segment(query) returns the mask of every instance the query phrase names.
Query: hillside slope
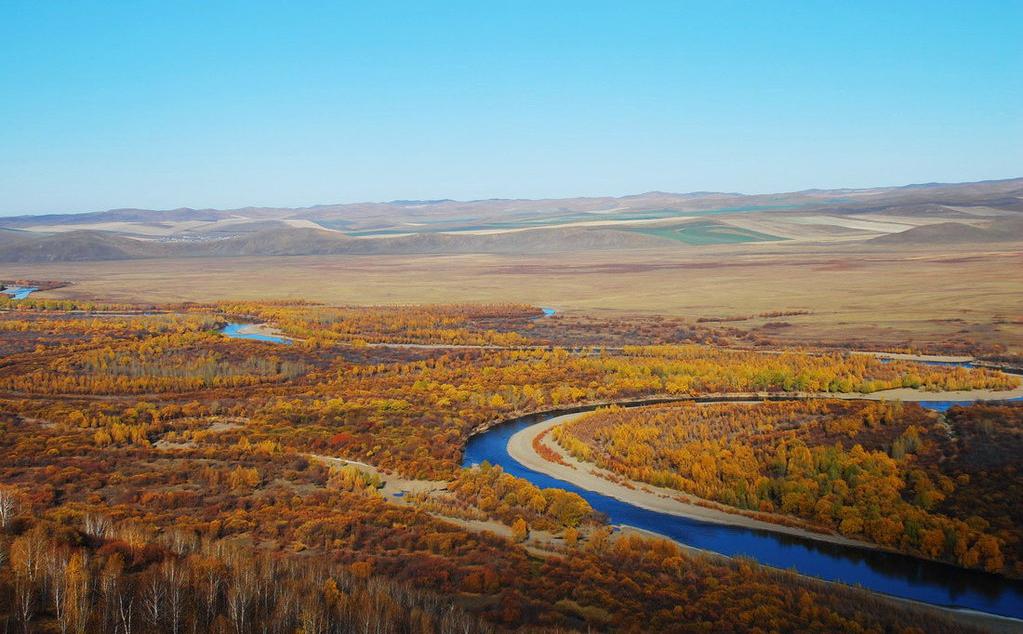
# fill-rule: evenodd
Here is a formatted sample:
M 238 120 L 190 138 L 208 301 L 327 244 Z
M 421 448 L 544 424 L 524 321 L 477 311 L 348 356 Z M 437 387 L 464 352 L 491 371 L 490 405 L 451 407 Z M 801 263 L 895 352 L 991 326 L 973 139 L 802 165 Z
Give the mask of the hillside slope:
M 63 233 L 22 237 L 0 243 L 0 261 L 28 263 L 135 259 L 146 257 L 159 257 L 167 255 L 172 251 L 166 245 L 138 240 L 94 231 L 72 231 Z
M 284 227 L 218 240 L 195 242 L 166 242 L 144 241 L 93 231 L 80 231 L 23 237 L 0 243 L 0 261 L 21 263 L 91 261 L 178 257 L 298 256 L 306 255 L 384 255 L 470 253 L 539 253 L 657 247 L 673 243 L 654 237 L 621 231 L 592 229 L 541 229 L 486 235 L 419 234 L 384 238 L 352 238 L 337 232 L 305 228 Z
M 871 244 L 892 245 L 945 245 L 965 243 L 985 243 L 1023 240 L 1023 219 L 1011 218 L 993 222 L 987 229 L 957 222 L 944 222 L 920 226 L 904 231 L 881 236 L 870 240 Z

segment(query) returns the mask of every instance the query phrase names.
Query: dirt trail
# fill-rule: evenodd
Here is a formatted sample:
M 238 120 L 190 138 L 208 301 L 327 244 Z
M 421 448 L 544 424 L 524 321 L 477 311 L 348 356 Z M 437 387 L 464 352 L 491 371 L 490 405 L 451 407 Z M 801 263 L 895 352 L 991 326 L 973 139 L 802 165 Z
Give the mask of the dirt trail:
M 388 474 L 376 467 L 362 462 L 318 454 L 305 454 L 310 458 L 328 465 L 341 467 L 346 466 L 353 466 L 367 474 L 377 477 L 384 484 L 379 492 L 392 502 L 402 499 L 406 494 L 431 493 L 446 490 L 448 483 L 444 481 L 409 479 L 392 474 Z
M 430 495 L 442 494 L 447 490 L 448 482 L 405 478 L 392 474 L 387 474 L 376 467 L 362 462 L 317 454 L 305 454 L 311 459 L 333 466 L 354 466 L 365 473 L 377 476 L 383 484 L 379 492 L 390 503 L 411 505 L 410 495 L 423 493 Z M 492 519 L 477 520 L 450 516 L 437 513 L 429 513 L 438 519 L 454 524 L 471 532 L 480 533 L 492 533 L 508 539 L 514 539 L 512 527 Z M 564 545 L 563 539 L 547 531 L 530 530 L 528 541 L 523 545 L 533 554 L 544 558 L 556 553 L 556 548 Z

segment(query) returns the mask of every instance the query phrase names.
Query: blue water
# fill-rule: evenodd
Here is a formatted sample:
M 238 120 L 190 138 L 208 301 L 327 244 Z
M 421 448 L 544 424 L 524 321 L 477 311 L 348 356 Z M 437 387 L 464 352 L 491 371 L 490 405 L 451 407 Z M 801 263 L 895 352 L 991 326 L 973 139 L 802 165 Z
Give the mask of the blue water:
M 940 412 L 945 412 L 954 406 L 964 406 L 983 401 L 922 401 L 916 403 L 925 408 Z M 995 400 L 994 402 L 1016 402 L 1023 401 L 1023 397 L 1014 397 L 1016 398 L 1002 399 Z
M 826 580 L 860 585 L 871 590 L 895 596 L 943 606 L 965 608 L 1023 619 L 1023 583 L 993 575 L 902 555 L 821 542 L 777 533 L 709 523 L 643 509 L 619 500 L 580 488 L 572 484 L 526 468 L 507 453 L 508 440 L 515 432 L 559 414 L 531 415 L 505 423 L 469 439 L 462 465 L 468 467 L 486 461 L 544 488 L 559 488 L 574 492 L 586 499 L 594 509 L 605 514 L 611 523 L 624 524 L 658 533 L 689 546 L 731 556 L 745 556 L 772 567 L 790 569 Z
M 241 333 L 240 329 L 251 324 L 230 323 L 220 332 L 226 336 L 233 338 L 257 340 L 281 344 L 290 344 L 292 340 L 285 338 L 259 334 L 245 333 Z
M 1 291 L 5 294 L 9 295 L 12 299 L 17 300 L 25 299 L 33 292 L 39 289 L 35 287 L 9 287 Z
M 552 308 L 546 308 L 546 307 L 541 309 L 543 312 L 543 316 L 546 317 L 553 316 L 556 312 L 556 310 Z

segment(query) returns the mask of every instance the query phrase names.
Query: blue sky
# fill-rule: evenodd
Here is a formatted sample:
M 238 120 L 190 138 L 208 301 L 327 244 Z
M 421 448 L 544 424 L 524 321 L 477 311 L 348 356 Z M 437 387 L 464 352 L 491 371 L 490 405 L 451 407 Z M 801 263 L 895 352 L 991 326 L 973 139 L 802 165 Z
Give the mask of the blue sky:
M 118 207 L 229 207 L 422 198 L 551 197 L 703 190 L 758 192 L 1023 176 L 1023 2 L 535 2 L 85 2 L 0 0 L 0 214 L 88 211 Z

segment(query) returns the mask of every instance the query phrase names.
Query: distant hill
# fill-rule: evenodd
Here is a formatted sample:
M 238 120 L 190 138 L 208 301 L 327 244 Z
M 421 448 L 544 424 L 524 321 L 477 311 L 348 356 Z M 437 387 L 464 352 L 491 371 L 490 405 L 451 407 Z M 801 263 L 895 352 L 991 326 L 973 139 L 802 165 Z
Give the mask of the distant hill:
M 971 218 L 971 214 L 957 210 L 945 205 L 933 203 L 919 203 L 917 204 L 887 206 L 873 210 L 865 210 L 865 212 L 875 213 L 892 216 L 907 217 L 936 218 L 962 219 Z
M 946 244 L 1017 239 L 1021 229 L 1012 220 L 1023 217 L 1023 178 L 975 183 L 932 184 L 862 189 L 812 190 L 785 193 L 748 195 L 716 192 L 673 193 L 658 191 L 619 197 L 583 197 L 559 199 L 415 200 L 329 205 L 300 208 L 250 207 L 228 210 L 182 208 L 162 211 L 118 209 L 103 212 L 0 218 L 0 262 L 24 262 L 107 260 L 166 257 L 209 257 L 356 254 L 525 253 L 646 248 L 709 248 L 666 238 L 663 229 L 695 222 L 719 222 L 747 233 L 777 236 L 787 240 L 832 243 L 855 240 L 881 245 Z M 981 228 L 954 220 L 988 223 Z
M 82 213 L 29 215 L 0 218 L 0 224 L 9 227 L 21 227 L 54 224 L 79 224 L 99 222 L 155 222 L 178 221 L 201 221 L 210 222 L 230 217 L 232 212 L 209 209 L 199 210 L 187 208 L 170 210 L 118 209 L 105 211 Z
M 288 224 L 281 220 L 267 219 L 269 220 L 256 220 L 227 223 L 218 223 L 208 226 L 199 227 L 188 231 L 186 235 L 197 237 L 227 237 L 289 228 Z
M 17 230 L 0 228 L 0 245 L 14 241 L 20 240 L 30 234 Z
M 159 257 L 168 253 L 165 245 L 138 241 L 134 239 L 92 231 L 72 231 L 63 233 L 43 235 L 31 235 L 0 243 L 0 261 L 15 262 L 42 262 L 73 261 L 115 260 L 149 257 Z
M 284 227 L 219 240 L 196 242 L 161 242 L 145 241 L 92 231 L 77 231 L 0 241 L 0 261 L 29 263 L 40 262 L 110 260 L 169 257 L 219 257 L 329 255 L 387 255 L 465 253 L 537 253 L 655 247 L 670 243 L 659 238 L 622 231 L 591 229 L 540 229 L 489 235 L 418 234 L 398 237 L 356 239 L 337 232 L 313 229 Z
M 989 228 L 982 228 L 958 222 L 944 222 L 920 226 L 904 231 L 878 237 L 868 241 L 873 244 L 896 245 L 937 245 L 967 243 L 981 243 L 1023 240 L 1023 219 L 1014 218 L 993 222 Z
M 547 228 L 488 235 L 446 234 L 421 234 L 392 239 L 379 245 L 376 252 L 425 253 L 542 253 L 658 247 L 671 243 L 662 239 L 623 231 L 601 229 Z
M 284 227 L 260 231 L 216 242 L 191 245 L 180 245 L 181 254 L 195 256 L 241 256 L 264 255 L 268 256 L 289 255 L 309 255 L 345 253 L 347 244 L 358 241 L 338 233 L 315 229 Z
M 492 199 L 469 201 L 440 200 L 375 202 L 319 205 L 305 208 L 250 207 L 228 210 L 182 208 L 171 210 L 118 209 L 93 213 L 32 215 L 0 218 L 0 227 L 17 228 L 52 225 L 77 225 L 111 223 L 211 223 L 242 220 L 306 219 L 316 222 L 340 222 L 353 229 L 427 222 L 469 225 L 527 218 L 574 215 L 591 219 L 622 212 L 669 210 L 681 213 L 753 208 L 810 210 L 825 209 L 834 212 L 853 212 L 899 206 L 926 204 L 968 206 L 995 203 L 1023 211 L 1023 178 L 967 183 L 914 185 L 863 189 L 808 190 L 797 192 L 749 195 L 715 192 L 673 193 L 656 191 L 619 197 L 584 197 L 557 199 Z

